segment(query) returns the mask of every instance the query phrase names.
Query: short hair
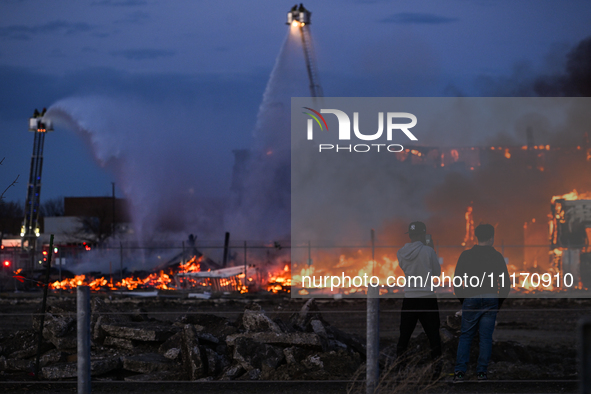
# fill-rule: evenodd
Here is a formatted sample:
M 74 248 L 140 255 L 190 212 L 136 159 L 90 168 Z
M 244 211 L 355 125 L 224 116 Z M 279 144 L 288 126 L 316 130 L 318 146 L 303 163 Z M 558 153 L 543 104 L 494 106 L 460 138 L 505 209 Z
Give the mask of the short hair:
M 480 224 L 480 225 L 476 227 L 474 233 L 477 238 L 479 242 L 484 242 L 489 240 L 494 237 L 494 233 L 495 231 L 493 226 L 489 224 Z

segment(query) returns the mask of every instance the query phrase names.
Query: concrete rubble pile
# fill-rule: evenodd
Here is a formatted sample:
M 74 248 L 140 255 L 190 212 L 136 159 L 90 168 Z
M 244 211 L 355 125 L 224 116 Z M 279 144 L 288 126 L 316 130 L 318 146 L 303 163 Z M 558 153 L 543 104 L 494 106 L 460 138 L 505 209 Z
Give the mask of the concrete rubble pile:
M 365 360 L 365 347 L 362 339 L 331 326 L 323 319 L 313 299 L 309 300 L 299 312 L 284 320 L 270 318 L 257 303 L 249 304 L 236 321 L 210 314 L 189 313 L 174 321 L 166 321 L 150 318 L 144 309 L 132 314 L 121 314 L 99 298 L 93 298 L 91 325 L 91 375 L 98 380 L 155 381 L 204 380 L 287 380 L 350 379 Z M 44 379 L 51 380 L 74 379 L 76 375 L 76 317 L 74 312 L 53 306 L 48 308 L 45 318 L 40 368 Z M 32 330 L 20 331 L 0 339 L 0 374 L 7 376 L 24 372 L 29 374 L 33 371 L 37 347 L 37 335 L 40 319 L 35 318 Z

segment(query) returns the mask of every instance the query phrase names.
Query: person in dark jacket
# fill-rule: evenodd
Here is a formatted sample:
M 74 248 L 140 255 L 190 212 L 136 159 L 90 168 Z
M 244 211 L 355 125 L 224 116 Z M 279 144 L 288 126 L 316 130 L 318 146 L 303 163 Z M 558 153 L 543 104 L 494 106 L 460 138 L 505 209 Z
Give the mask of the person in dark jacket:
M 439 331 L 440 322 L 437 297 L 429 285 L 431 277 L 440 275 L 441 271 L 438 258 L 434 249 L 427 245 L 426 232 L 426 225 L 422 222 L 412 222 L 409 226 L 408 234 L 411 242 L 404 245 L 397 253 L 399 264 L 406 277 L 406 283 L 401 311 L 400 334 L 397 346 L 397 355 L 400 359 L 399 364 L 400 369 L 406 364 L 405 355 L 410 339 L 418 321 L 420 321 L 429 341 L 431 350 L 431 356 L 434 362 L 441 356 L 441 341 Z M 440 366 L 438 362 L 434 367 L 434 377 L 439 376 Z M 411 280 L 411 276 L 421 280 Z
M 509 277 L 504 257 L 493 248 L 494 240 L 494 227 L 489 224 L 481 224 L 474 231 L 479 243 L 461 254 L 456 265 L 454 276 L 454 288 L 455 294 L 462 304 L 462 313 L 461 334 L 459 340 L 454 376 L 454 382 L 463 382 L 469 360 L 471 342 L 475 333 L 479 330 L 479 354 L 476 371 L 478 380 L 486 380 L 488 364 L 492 353 L 492 338 L 497 314 L 499 309 L 509 292 Z M 456 283 L 457 277 L 462 277 L 461 286 L 458 279 Z

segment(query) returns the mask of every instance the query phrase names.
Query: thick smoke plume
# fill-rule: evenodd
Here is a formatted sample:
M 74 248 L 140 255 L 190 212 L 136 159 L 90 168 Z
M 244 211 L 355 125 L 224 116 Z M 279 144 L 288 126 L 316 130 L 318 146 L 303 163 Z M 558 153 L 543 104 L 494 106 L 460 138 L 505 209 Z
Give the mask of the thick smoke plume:
M 137 240 L 144 242 L 161 233 L 184 233 L 181 239 L 185 239 L 187 231 L 203 235 L 221 232 L 221 208 L 205 197 L 212 188 L 210 172 L 214 173 L 218 170 L 205 149 L 206 131 L 198 130 L 198 123 L 193 117 L 187 116 L 188 110 L 179 106 L 159 105 L 119 98 L 92 97 L 62 99 L 50 107 L 48 114 L 55 122 L 75 131 L 77 135 L 87 141 L 98 164 L 110 170 L 116 177 L 117 183 L 129 201 Z
M 570 49 L 555 47 L 549 52 L 544 61 L 536 67 L 528 63 L 520 62 L 515 64 L 512 75 L 499 77 L 493 77 L 483 76 L 477 79 L 476 84 L 482 96 L 509 97 L 530 97 L 534 96 L 549 97 L 591 97 L 591 37 L 582 40 Z
M 235 234 L 239 237 L 250 237 L 254 234 L 261 240 L 289 239 L 291 206 L 290 191 L 290 145 L 291 141 L 290 128 L 291 97 L 309 96 L 308 83 L 301 44 L 301 36 L 298 27 L 291 27 L 277 60 L 266 88 L 257 119 L 254 148 L 249 152 L 249 157 L 243 164 L 245 168 L 243 177 L 237 180 L 240 186 L 232 210 L 227 216 L 227 221 Z
M 201 239 L 220 239 L 224 231 L 231 230 L 233 239 L 268 240 L 288 237 L 290 208 L 289 189 L 290 100 L 292 96 L 309 95 L 299 31 L 292 28 L 283 45 L 266 88 L 255 126 L 253 144 L 247 152 L 248 160 L 236 163 L 239 184 L 230 199 L 230 175 L 220 170 L 222 160 L 232 160 L 231 152 L 232 146 L 226 143 L 231 134 L 226 130 L 220 130 L 219 120 L 215 114 L 201 114 L 190 106 L 176 103 L 155 103 L 128 97 L 72 97 L 61 100 L 51 106 L 47 114 L 56 124 L 65 126 L 87 141 L 97 162 L 115 175 L 119 186 L 129 201 L 136 239 L 144 245 L 156 239 L 185 239 L 188 233 L 194 233 Z
M 534 81 L 533 87 L 536 94 L 540 96 L 554 97 L 558 96 L 573 97 L 591 97 L 591 36 L 579 42 L 567 55 L 565 69 L 563 73 L 557 75 L 547 76 L 541 76 Z

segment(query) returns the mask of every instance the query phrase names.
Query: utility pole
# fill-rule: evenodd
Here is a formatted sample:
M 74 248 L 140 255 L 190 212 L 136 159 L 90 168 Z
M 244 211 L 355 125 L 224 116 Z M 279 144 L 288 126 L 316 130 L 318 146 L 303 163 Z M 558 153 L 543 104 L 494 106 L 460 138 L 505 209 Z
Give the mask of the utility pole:
M 379 291 L 378 287 L 369 285 L 367 289 L 367 333 L 366 346 L 367 350 L 366 365 L 366 394 L 374 394 L 379 378 Z M 371 233 L 372 271 L 372 278 L 376 273 L 375 253 L 375 233 L 372 228 Z
M 111 232 L 111 236 L 115 236 L 116 222 L 116 213 L 115 215 L 116 205 L 115 186 L 115 182 L 112 182 L 112 219 Z

